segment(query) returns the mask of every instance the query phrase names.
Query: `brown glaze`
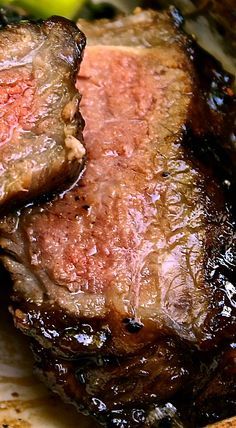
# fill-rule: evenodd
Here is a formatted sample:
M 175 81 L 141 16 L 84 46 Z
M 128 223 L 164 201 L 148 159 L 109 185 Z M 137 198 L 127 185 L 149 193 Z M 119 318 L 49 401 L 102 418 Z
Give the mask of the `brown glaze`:
M 170 341 L 159 341 L 157 347 L 151 348 L 132 358 L 105 358 L 101 356 L 80 358 L 72 361 L 61 358 L 35 344 L 33 348 L 37 366 L 37 372 L 42 380 L 66 401 L 75 405 L 78 410 L 95 416 L 101 423 L 105 423 L 109 427 L 150 427 L 154 426 L 183 427 L 187 428 L 196 427 L 202 427 L 209 423 L 235 414 L 236 393 L 235 388 L 235 344 L 226 345 L 223 349 L 209 353 L 193 353 L 183 345 L 179 346 Z

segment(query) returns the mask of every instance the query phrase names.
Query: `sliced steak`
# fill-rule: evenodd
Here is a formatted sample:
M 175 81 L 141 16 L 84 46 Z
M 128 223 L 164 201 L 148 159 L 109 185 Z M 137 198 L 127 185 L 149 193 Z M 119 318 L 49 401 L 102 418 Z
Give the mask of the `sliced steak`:
M 69 21 L 62 18 L 55 17 L 41 23 L 34 23 L 24 22 L 17 24 L 10 24 L 0 31 L 0 210 L 22 201 L 52 190 L 66 182 L 67 178 L 71 180 L 78 176 L 82 165 L 85 152 L 82 142 L 83 121 L 78 110 L 80 97 L 75 87 L 75 77 L 82 58 L 82 54 L 85 44 L 85 36 Z
M 146 11 L 112 22 L 104 21 L 92 25 L 80 22 L 88 37 L 88 44 L 77 85 L 82 94 L 81 110 L 86 122 L 84 134 L 88 159 L 86 170 L 78 185 L 49 202 L 28 207 L 15 214 L 2 219 L 0 245 L 4 253 L 3 261 L 14 281 L 11 310 L 17 327 L 35 339 L 35 353 L 41 373 L 54 390 L 84 409 L 88 410 L 110 426 L 134 426 L 133 411 L 140 415 L 137 425 L 145 424 L 142 414 L 136 412 L 151 405 L 149 416 L 150 425 L 156 423 L 155 403 L 163 405 L 180 391 L 186 394 L 194 389 L 193 382 L 201 364 L 199 353 L 207 352 L 222 340 L 235 336 L 235 311 L 233 298 L 235 261 L 233 220 L 221 184 L 212 168 L 193 155 L 192 148 L 200 154 L 210 141 L 222 138 L 224 113 L 209 110 L 206 90 L 201 90 L 192 59 L 195 54 L 189 42 L 174 24 L 170 14 Z

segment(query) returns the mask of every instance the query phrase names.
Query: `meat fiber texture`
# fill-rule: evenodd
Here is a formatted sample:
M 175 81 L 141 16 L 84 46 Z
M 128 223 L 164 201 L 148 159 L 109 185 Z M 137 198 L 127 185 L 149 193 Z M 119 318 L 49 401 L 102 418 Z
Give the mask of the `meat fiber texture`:
M 79 106 L 80 96 L 75 87 L 75 78 L 82 58 L 82 54 L 85 44 L 85 37 L 74 24 L 64 18 L 54 17 L 41 23 L 22 22 L 18 24 L 10 24 L 0 30 L 0 210 L 6 209 L 13 205 L 55 189 L 60 185 L 65 185 L 67 180 L 74 180 L 80 173 L 85 153 L 82 135 L 83 121 L 78 110 Z
M 87 156 L 87 166 L 82 178 L 74 188 L 43 204 L 36 204 L 2 219 L 0 244 L 4 254 L 3 261 L 14 281 L 11 310 L 16 326 L 35 339 L 35 350 L 39 371 L 51 388 L 84 411 L 88 411 L 110 426 L 134 426 L 134 412 L 139 426 L 152 425 L 157 418 L 154 407 L 148 414 L 137 412 L 149 404 L 169 401 L 178 391 L 187 391 L 200 366 L 192 366 L 200 352 L 206 352 L 217 344 L 235 334 L 234 306 L 232 301 L 233 277 L 230 270 L 233 263 L 233 221 L 220 183 L 213 170 L 192 154 L 193 139 L 199 152 L 206 141 L 206 134 L 219 138 L 223 127 L 222 117 L 208 108 L 193 65 L 194 53 L 189 42 L 174 24 L 169 13 L 141 12 L 112 22 L 107 21 L 91 24 L 81 21 L 79 25 L 89 39 L 77 84 L 82 95 L 81 110 L 86 122 L 84 134 Z

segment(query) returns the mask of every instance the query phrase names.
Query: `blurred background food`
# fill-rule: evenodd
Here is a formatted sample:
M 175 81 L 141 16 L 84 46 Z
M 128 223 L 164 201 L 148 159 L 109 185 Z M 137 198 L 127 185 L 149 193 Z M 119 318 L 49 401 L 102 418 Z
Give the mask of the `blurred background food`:
M 83 5 L 86 0 L 39 0 L 41 1 L 35 0 L 4 0 L 0 2 L 0 6 L 6 6 L 14 8 L 14 7 L 19 9 L 25 11 L 35 17 L 45 18 L 53 14 L 60 15 L 73 19 L 72 18 L 76 15 Z
M 104 2 L 97 0 L 0 0 L 0 8 L 7 7 L 11 13 L 19 12 L 22 15 L 28 15 L 34 18 L 44 18 L 54 14 L 61 15 L 74 20 L 80 17 L 88 19 L 103 18 L 103 17 L 112 18 L 118 13 L 130 13 L 136 7 L 150 7 L 158 9 L 165 8 L 174 5 L 180 10 L 184 17 L 184 29 L 195 38 L 199 45 L 208 51 L 219 60 L 227 71 L 235 75 L 236 71 L 236 0 L 133 0 L 108 0 Z M 0 21 L 4 19 L 4 9 L 2 9 Z
M 200 46 L 207 50 L 221 62 L 226 70 L 235 75 L 236 71 L 236 0 L 178 0 L 144 0 L 141 2 L 142 6 L 159 7 L 167 7 L 171 4 L 175 5 L 181 12 L 185 18 L 184 27 L 185 31 L 194 37 Z

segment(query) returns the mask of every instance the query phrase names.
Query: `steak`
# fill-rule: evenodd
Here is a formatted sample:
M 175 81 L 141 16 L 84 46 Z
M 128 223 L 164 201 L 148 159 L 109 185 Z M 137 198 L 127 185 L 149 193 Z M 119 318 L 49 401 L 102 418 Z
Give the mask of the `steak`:
M 63 184 L 68 180 L 73 180 L 78 176 L 82 166 L 85 150 L 82 144 L 83 121 L 78 110 L 80 97 L 75 87 L 75 80 L 85 44 L 85 36 L 69 21 L 58 16 L 41 23 L 34 23 L 24 22 L 17 24 L 9 24 L 0 31 L 0 204 L 0 211 L 14 204 L 27 200 L 54 189 Z
M 83 21 L 79 24 L 89 40 L 76 85 L 82 94 L 81 110 L 86 122 L 84 136 L 87 153 L 87 167 L 80 181 L 71 189 L 44 203 L 37 203 L 1 219 L 1 244 L 3 263 L 13 277 L 12 312 L 16 326 L 32 337 L 38 371 L 52 389 L 84 411 L 88 411 L 109 426 L 129 427 L 154 426 L 160 418 L 174 418 L 179 424 L 178 399 L 180 392 L 190 407 L 205 400 L 202 392 L 210 384 L 211 370 L 204 372 L 205 358 L 215 370 L 226 341 L 232 341 L 235 335 L 234 271 L 235 263 L 233 216 L 216 169 L 205 161 L 209 154 L 210 143 L 224 140 L 224 119 L 228 116 L 227 111 L 215 111 L 209 102 L 211 84 L 203 88 L 195 70 L 195 52 L 190 41 L 179 30 L 168 12 L 139 11 L 132 16 L 90 24 Z M 220 91 L 231 94 L 224 81 Z

